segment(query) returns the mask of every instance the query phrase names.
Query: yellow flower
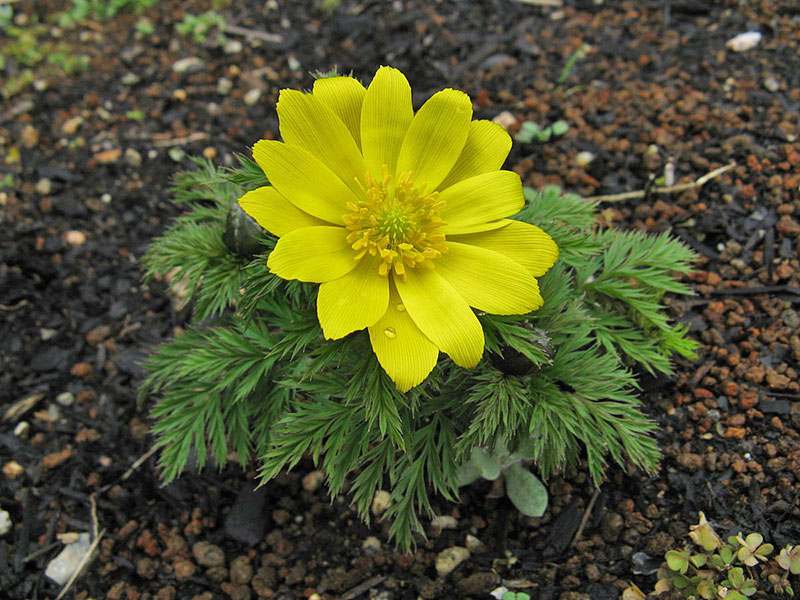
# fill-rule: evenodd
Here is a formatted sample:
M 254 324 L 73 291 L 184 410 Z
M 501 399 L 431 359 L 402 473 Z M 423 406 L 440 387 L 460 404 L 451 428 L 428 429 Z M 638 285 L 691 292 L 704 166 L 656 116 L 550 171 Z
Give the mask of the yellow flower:
M 537 281 L 556 261 L 559 249 L 550 237 L 536 226 L 505 218 L 518 212 L 525 204 L 519 175 L 500 169 L 511 147 L 511 138 L 500 126 L 488 121 L 472 120 L 472 103 L 465 93 L 448 88 L 435 94 L 414 114 L 410 86 L 401 71 L 381 66 L 367 89 L 350 76 L 318 79 L 310 93 L 282 89 L 277 106 L 282 142 L 261 140 L 253 147 L 253 155 L 272 185 L 246 193 L 239 201 L 244 211 L 279 239 L 268 260 L 268 268 L 281 278 L 321 284 L 317 300 L 317 314 L 326 339 L 337 339 L 367 327 L 378 362 L 404 392 L 423 381 L 434 367 L 442 350 L 459 366 L 474 367 L 483 356 L 483 330 L 472 308 L 494 314 L 524 314 L 543 305 Z

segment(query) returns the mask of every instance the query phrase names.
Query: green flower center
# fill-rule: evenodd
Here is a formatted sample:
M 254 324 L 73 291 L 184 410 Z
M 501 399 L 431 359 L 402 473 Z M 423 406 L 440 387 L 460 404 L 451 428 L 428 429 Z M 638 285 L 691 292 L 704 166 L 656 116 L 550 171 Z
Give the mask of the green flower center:
M 412 172 L 402 173 L 395 182 L 388 172 L 388 167 L 384 165 L 382 179 L 375 179 L 368 171 L 365 176 L 366 188 L 359 183 L 364 193 L 364 199 L 347 204 L 351 212 L 342 216 L 348 233 L 346 240 L 355 252 L 354 260 L 360 260 L 368 253 L 372 256 L 380 256 L 382 260 L 378 268 L 379 275 L 386 276 L 393 270 L 397 276 L 405 280 L 406 268 L 434 268 L 433 261 L 447 251 L 444 234 L 437 230 L 446 224 L 437 213 L 446 204 L 438 198 L 438 192 L 425 193 L 426 183 L 415 186 Z

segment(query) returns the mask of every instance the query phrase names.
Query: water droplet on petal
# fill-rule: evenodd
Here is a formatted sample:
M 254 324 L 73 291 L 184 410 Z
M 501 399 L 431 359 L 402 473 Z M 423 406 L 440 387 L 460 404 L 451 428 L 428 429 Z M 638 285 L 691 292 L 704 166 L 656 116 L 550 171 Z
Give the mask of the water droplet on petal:
M 387 327 L 384 331 L 384 333 L 388 338 L 393 339 L 396 337 L 396 333 L 395 329 L 391 327 Z
M 405 307 L 404 304 L 400 303 L 396 305 L 396 310 L 399 312 L 403 312 L 405 311 Z

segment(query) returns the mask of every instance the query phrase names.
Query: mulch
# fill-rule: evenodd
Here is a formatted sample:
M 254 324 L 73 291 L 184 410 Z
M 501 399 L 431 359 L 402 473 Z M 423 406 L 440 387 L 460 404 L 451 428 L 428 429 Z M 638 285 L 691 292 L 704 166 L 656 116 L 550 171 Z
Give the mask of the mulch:
M 565 1 L 560 9 L 509 0 L 345 1 L 329 12 L 313 1 L 221 2 L 216 9 L 235 28 L 225 41 L 198 42 L 175 32 L 175 23 L 213 7 L 207 0 L 164 0 L 143 13 L 155 26 L 149 35 L 136 32 L 137 15 L 123 12 L 110 21 L 83 21 L 74 29 L 46 27 L 74 52 L 89 55 L 89 70 L 66 75 L 44 62 L 34 68 L 35 82 L 0 102 L 0 177 L 11 174 L 14 185 L 0 189 L 0 406 L 0 510 L 7 510 L 14 526 L 0 538 L 0 598 L 55 598 L 60 588 L 44 577 L 45 566 L 61 550 L 60 533 L 102 531 L 98 554 L 65 597 L 123 599 L 482 598 L 501 584 L 543 600 L 614 600 L 631 581 L 650 591 L 662 553 L 680 545 L 702 509 L 721 534 L 758 531 L 777 546 L 800 542 L 800 336 L 800 9 L 794 0 Z M 456 529 L 431 529 L 412 554 L 398 554 L 387 540 L 387 523 L 360 524 L 345 496 L 329 500 L 309 461 L 252 495 L 254 468 L 190 471 L 167 487 L 160 487 L 148 429 L 149 400 L 137 402 L 142 357 L 186 322 L 187 313 L 175 309 L 162 284 L 142 285 L 139 258 L 179 211 L 169 200 L 170 177 L 198 154 L 228 165 L 258 139 L 278 136 L 274 103 L 281 87 L 310 88 L 313 72 L 338 68 L 367 80 L 381 63 L 399 67 L 412 83 L 416 105 L 443 86 L 462 88 L 474 98 L 476 117 L 492 119 L 508 110 L 512 132 L 526 119 L 545 125 L 563 118 L 570 130 L 546 143 L 515 144 L 508 163 L 534 188 L 551 182 L 587 197 L 646 189 L 643 198 L 602 204 L 602 225 L 656 232 L 671 230 L 699 253 L 697 270 L 688 277 L 697 295 L 667 302 L 703 346 L 695 362 L 679 361 L 675 378 L 642 377 L 642 396 L 665 456 L 656 475 L 613 467 L 598 491 L 580 469 L 549 481 L 550 507 L 542 519 L 524 518 L 489 484 L 472 486 L 457 505 L 436 501 L 437 514 L 455 517 Z M 733 161 L 737 166 L 699 188 L 669 195 L 653 193 L 662 176 L 690 182 Z M 70 7 L 67 2 L 37 0 L 12 5 L 23 27 Z M 469 543 L 473 554 L 448 576 L 438 577 L 433 563 L 439 551 Z M 764 34 L 756 48 L 734 53 L 725 42 L 748 29 Z M 243 514 L 264 533 L 249 541 L 240 526 Z M 585 54 L 557 85 L 567 59 L 586 44 Z M 24 68 L 13 57 L 5 59 L 7 78 Z

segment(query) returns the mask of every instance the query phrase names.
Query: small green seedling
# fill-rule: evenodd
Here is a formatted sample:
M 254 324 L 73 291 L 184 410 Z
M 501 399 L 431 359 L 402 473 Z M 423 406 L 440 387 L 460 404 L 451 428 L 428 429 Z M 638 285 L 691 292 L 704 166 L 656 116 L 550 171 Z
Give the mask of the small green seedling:
M 568 122 L 559 120 L 546 127 L 540 128 L 538 124 L 532 121 L 526 121 L 522 123 L 520 131 L 516 134 L 514 139 L 518 142 L 523 143 L 530 143 L 534 141 L 542 143 L 549 141 L 552 137 L 559 137 L 563 135 L 568 131 L 569 127 Z
M 212 10 L 197 15 L 191 14 L 186 14 L 182 22 L 175 25 L 175 29 L 180 33 L 185 36 L 191 37 L 196 43 L 205 43 L 214 29 L 218 30 L 214 38 L 217 43 L 225 43 L 224 31 L 226 26 L 226 21 L 223 16 Z
M 494 481 L 502 474 L 505 481 L 507 495 L 516 508 L 524 515 L 534 517 L 542 516 L 547 508 L 548 496 L 546 488 L 534 474 L 522 467 L 521 461 L 533 458 L 531 453 L 522 448 L 516 453 L 509 453 L 503 445 L 499 444 L 491 453 L 480 447 L 474 447 L 471 452 L 469 461 L 460 466 L 457 474 L 459 487 L 470 484 L 480 478 Z
M 530 600 L 530 595 L 523 592 L 519 592 L 507 591 L 502 595 L 501 600 Z
M 769 556 L 775 547 L 765 542 L 760 533 L 750 533 L 746 537 L 741 533 L 729 537 L 726 544 L 715 532 L 701 511 L 699 523 L 690 527 L 689 537 L 703 550 L 694 555 L 689 549 L 669 550 L 665 555 L 665 563 L 658 571 L 659 579 L 655 587 L 655 594 L 673 589 L 679 591 L 689 600 L 695 599 L 712 600 L 746 600 L 759 590 L 759 580 L 767 580 L 775 592 L 792 596 L 794 592 L 787 576 L 800 574 L 800 546 L 787 545 L 774 560 L 770 561 Z M 778 575 L 776 566 L 784 571 Z M 632 585 L 627 591 L 637 589 Z

